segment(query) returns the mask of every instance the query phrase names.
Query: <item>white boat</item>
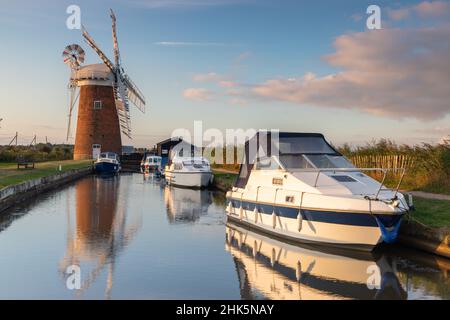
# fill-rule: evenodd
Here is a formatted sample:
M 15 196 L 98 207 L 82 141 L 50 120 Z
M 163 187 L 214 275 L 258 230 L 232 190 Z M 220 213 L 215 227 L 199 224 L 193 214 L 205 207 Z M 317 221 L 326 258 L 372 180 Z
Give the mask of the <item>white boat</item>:
M 143 162 L 142 167 L 144 173 L 149 173 L 162 174 L 162 164 L 161 166 L 162 159 L 160 156 L 150 155 L 148 155 Z
M 227 192 L 227 213 L 228 219 L 292 241 L 318 243 L 330 246 L 340 246 L 369 251 L 382 242 L 390 243 L 396 240 L 402 218 L 409 209 L 409 205 L 403 195 L 396 190 L 386 188 L 379 182 L 363 173 L 372 170 L 380 170 L 386 178 L 387 169 L 372 169 L 356 168 L 327 142 L 321 134 L 295 133 L 276 133 L 260 132 L 246 143 L 244 159 L 237 181 L 231 191 Z M 400 181 L 405 173 L 403 169 Z
M 213 182 L 213 174 L 208 160 L 201 156 L 201 149 L 183 140 L 179 139 L 171 148 L 169 152 L 169 161 L 164 170 L 165 178 L 168 185 L 191 188 L 206 188 Z
M 175 186 L 193 188 L 206 188 L 213 182 L 213 174 L 211 170 L 209 161 L 203 157 L 174 157 L 170 164 L 165 167 L 165 177 L 167 184 Z

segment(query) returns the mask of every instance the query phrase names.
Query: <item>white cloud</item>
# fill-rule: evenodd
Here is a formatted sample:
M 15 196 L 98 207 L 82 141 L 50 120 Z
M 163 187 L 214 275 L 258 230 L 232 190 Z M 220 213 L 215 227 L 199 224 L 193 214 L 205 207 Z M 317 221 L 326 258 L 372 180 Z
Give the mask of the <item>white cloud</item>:
M 197 74 L 193 76 L 193 80 L 194 82 L 205 83 L 212 83 L 220 87 L 225 88 L 229 88 L 237 86 L 238 84 L 231 80 L 231 76 L 218 74 L 214 72 L 208 72 L 210 73 L 202 74 Z
M 311 73 L 296 78 L 272 79 L 253 87 L 251 91 L 256 98 L 260 98 L 291 102 L 295 104 L 358 110 L 380 116 L 396 118 L 414 118 L 422 120 L 435 120 L 450 114 L 450 92 L 449 88 L 450 78 L 450 26 L 437 28 L 407 29 L 389 29 L 345 35 L 338 37 L 334 45 L 337 51 L 324 59 L 333 66 L 342 70 L 340 73 L 318 77 Z
M 234 5 L 240 4 L 253 3 L 257 2 L 253 0 L 131 0 L 130 2 L 135 5 L 151 9 L 164 8 L 185 8 L 206 7 Z
M 191 46 L 208 47 L 214 47 L 227 46 L 229 45 L 225 43 L 215 42 L 194 42 L 174 41 L 159 41 L 161 42 L 156 42 L 153 44 L 161 46 L 183 47 Z
M 213 96 L 213 92 L 207 89 L 203 88 L 189 88 L 184 90 L 183 95 L 186 99 L 188 99 L 198 101 L 206 101 L 211 100 Z
M 406 8 L 394 9 L 388 8 L 387 11 L 388 15 L 391 19 L 396 21 L 403 20 L 407 18 L 411 15 L 411 10 L 410 8 Z
M 215 82 L 226 81 L 227 79 L 227 77 L 223 75 L 218 74 L 214 72 L 208 72 L 210 73 L 202 74 L 197 74 L 193 76 L 193 81 L 198 82 Z
M 414 7 L 413 9 L 419 16 L 426 17 L 436 17 L 443 16 L 449 13 L 450 11 L 450 6 L 449 2 L 443 1 L 424 1 Z
M 244 61 L 248 59 L 252 56 L 252 53 L 249 51 L 245 51 L 238 55 L 239 56 L 235 59 L 234 64 L 239 64 Z
M 388 15 L 391 19 L 396 21 L 403 20 L 415 15 L 421 18 L 434 18 L 446 16 L 450 14 L 450 3 L 446 1 L 437 0 L 435 1 L 424 1 L 417 4 L 398 8 L 388 8 L 387 11 Z

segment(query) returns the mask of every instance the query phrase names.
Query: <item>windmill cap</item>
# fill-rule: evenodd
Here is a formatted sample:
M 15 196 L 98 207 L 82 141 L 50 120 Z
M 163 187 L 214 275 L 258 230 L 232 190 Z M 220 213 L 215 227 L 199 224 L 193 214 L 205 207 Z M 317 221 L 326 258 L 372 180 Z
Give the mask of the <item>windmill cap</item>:
M 104 64 L 92 64 L 90 65 L 86 65 L 81 67 L 77 70 L 73 74 L 71 79 L 78 81 L 79 85 L 97 84 L 104 85 L 112 85 L 114 78 L 113 74 L 109 68 Z

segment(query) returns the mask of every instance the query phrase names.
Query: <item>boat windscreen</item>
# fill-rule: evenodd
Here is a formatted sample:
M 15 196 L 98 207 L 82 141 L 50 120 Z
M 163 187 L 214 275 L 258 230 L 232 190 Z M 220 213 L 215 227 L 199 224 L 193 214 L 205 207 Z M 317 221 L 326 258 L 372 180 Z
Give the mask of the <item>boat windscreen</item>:
M 280 160 L 283 166 L 287 169 L 339 169 L 355 168 L 346 158 L 342 156 L 338 156 L 323 154 L 311 155 L 313 154 L 303 155 L 297 155 L 293 154 L 285 155 L 280 155 Z
M 336 154 L 336 151 L 332 148 L 328 144 L 322 137 L 285 137 L 280 139 L 278 143 L 278 148 L 281 154 Z
M 322 155 L 305 155 L 314 165 L 315 166 L 320 169 L 327 169 L 332 168 L 330 169 L 345 168 L 354 168 L 353 164 L 349 162 L 346 158 L 342 156 Z
M 280 160 L 283 166 L 287 169 L 315 169 L 315 167 L 309 162 L 307 160 L 303 155 L 295 155 L 291 154 L 289 155 L 280 155 Z

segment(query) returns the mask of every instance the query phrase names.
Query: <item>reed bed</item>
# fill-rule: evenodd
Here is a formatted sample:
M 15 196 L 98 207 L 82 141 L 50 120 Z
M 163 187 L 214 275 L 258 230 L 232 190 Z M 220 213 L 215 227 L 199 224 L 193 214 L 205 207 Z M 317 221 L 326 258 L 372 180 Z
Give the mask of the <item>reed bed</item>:
M 450 141 L 443 141 L 442 143 L 433 145 L 424 143 L 420 145 L 411 146 L 404 144 L 398 144 L 393 141 L 384 139 L 370 141 L 362 146 L 353 147 L 347 144 L 337 147 L 338 151 L 348 158 L 356 167 L 363 168 L 371 168 L 394 169 L 392 168 L 407 169 L 402 183 L 401 188 L 405 190 L 418 190 L 437 193 L 450 194 Z M 242 146 L 240 147 L 234 147 L 235 155 L 234 163 L 230 164 L 215 164 L 213 157 L 209 157 L 213 164 L 213 168 L 237 172 L 239 168 L 237 158 L 242 155 Z M 396 187 L 403 171 L 392 171 L 387 174 L 385 184 L 391 187 Z M 376 179 L 380 181 L 383 177 L 383 171 L 369 173 Z M 215 157 L 214 152 L 207 153 Z M 225 154 L 225 148 L 222 152 Z
M 344 145 L 337 149 L 358 167 L 369 168 L 379 168 L 388 169 L 397 168 L 406 169 L 406 174 L 402 186 L 405 189 L 450 194 L 450 145 L 449 141 L 434 145 L 425 143 L 413 146 L 401 145 L 389 140 L 383 139 L 377 141 L 373 141 L 363 146 L 353 148 L 348 145 Z M 400 177 L 401 171 L 388 173 L 386 184 L 393 187 Z M 371 174 L 379 180 L 382 176 L 382 172 Z

